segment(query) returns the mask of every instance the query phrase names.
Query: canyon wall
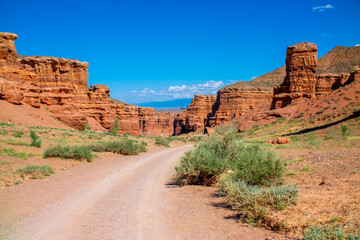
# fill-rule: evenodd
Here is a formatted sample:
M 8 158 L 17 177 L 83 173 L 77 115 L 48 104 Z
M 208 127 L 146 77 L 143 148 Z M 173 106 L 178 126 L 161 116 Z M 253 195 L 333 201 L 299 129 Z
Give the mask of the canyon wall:
M 14 104 L 19 104 L 26 103 L 36 108 L 45 107 L 56 118 L 72 127 L 79 129 L 83 129 L 88 122 L 88 118 L 92 118 L 101 124 L 105 129 L 111 129 L 115 120 L 118 116 L 121 133 L 127 133 L 135 135 L 143 134 L 152 135 L 173 135 L 173 129 L 174 115 L 167 113 L 155 113 L 154 109 L 124 104 L 114 104 L 110 97 L 110 89 L 104 85 L 94 85 L 88 88 L 88 63 L 70 59 L 51 57 L 42 57 L 36 56 L 30 57 L 18 56 L 16 50 L 14 42 L 17 38 L 17 35 L 9 33 L 0 33 L 0 98 Z
M 26 103 L 36 108 L 43 107 L 47 110 L 56 118 L 74 128 L 81 129 L 92 119 L 99 123 L 104 129 L 111 129 L 117 117 L 121 130 L 118 132 L 136 135 L 176 135 L 215 126 L 232 120 L 239 121 L 244 121 L 244 115 L 258 111 L 264 111 L 281 108 L 303 99 L 314 99 L 328 94 L 333 90 L 345 85 L 360 78 L 360 71 L 356 70 L 351 73 L 336 73 L 325 71 L 322 65 L 321 74 L 317 74 L 317 45 L 307 42 L 298 44 L 288 47 L 286 54 L 286 67 L 278 69 L 266 79 L 260 81 L 239 82 L 223 88 L 218 91 L 217 95 L 195 95 L 190 105 L 186 111 L 175 115 L 171 113 L 156 113 L 154 109 L 125 104 L 115 104 L 110 98 L 110 89 L 104 85 L 95 85 L 88 87 L 88 63 L 70 59 L 34 56 L 32 57 L 18 56 L 16 50 L 14 42 L 18 36 L 10 33 L 0 33 L 0 98 L 14 104 L 21 104 Z M 282 85 L 272 88 L 282 74 L 285 70 L 285 75 Z M 344 50 L 338 47 L 339 51 L 331 54 L 339 58 L 338 53 Z M 355 66 L 351 59 L 343 58 Z M 329 59 L 327 64 L 334 68 Z M 336 66 L 341 65 L 341 62 L 336 62 Z

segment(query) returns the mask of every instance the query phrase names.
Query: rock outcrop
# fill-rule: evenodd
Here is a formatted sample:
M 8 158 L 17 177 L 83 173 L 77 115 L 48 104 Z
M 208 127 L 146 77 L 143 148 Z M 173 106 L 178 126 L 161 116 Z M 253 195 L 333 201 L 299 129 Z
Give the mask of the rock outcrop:
M 88 87 L 88 63 L 70 59 L 51 57 L 42 57 L 36 56 L 32 57 L 18 56 L 16 50 L 14 42 L 17 38 L 17 35 L 9 33 L 0 33 L 0 98 L 14 104 L 19 104 L 26 103 L 37 108 L 44 106 L 59 120 L 77 129 L 83 129 L 89 118 L 93 118 L 105 128 L 110 129 L 113 125 L 114 121 L 118 116 L 121 133 L 127 133 L 135 135 L 143 134 L 152 135 L 173 135 L 173 129 L 174 115 L 169 113 L 155 113 L 154 109 L 124 104 L 115 104 L 110 98 L 110 89 L 104 85 L 95 85 Z
M 230 120 L 236 119 L 250 110 L 253 110 L 265 105 L 265 106 L 270 107 L 271 102 L 273 93 L 271 88 L 263 87 L 244 87 L 242 88 L 224 88 L 218 91 L 216 103 L 214 105 L 213 111 L 208 120 L 208 125 L 211 126 L 222 124 Z
M 329 94 L 332 91 L 353 81 L 356 76 L 357 70 L 351 73 L 333 73 L 322 70 L 322 74 L 317 75 L 317 47 L 314 43 L 304 42 L 306 43 L 301 43 L 288 47 L 287 51 L 286 66 L 286 75 L 283 83 L 279 86 L 274 88 L 274 94 L 271 109 L 281 108 L 302 99 L 314 99 L 321 96 Z M 324 58 L 323 65 L 328 65 L 332 67 L 336 66 L 340 63 L 338 61 L 334 66 L 329 63 L 328 58 Z
M 317 56 L 317 51 L 318 49 L 316 45 L 308 42 L 304 42 L 306 43 L 301 43 L 288 47 L 286 54 L 287 54 L 286 61 L 286 75 L 283 84 L 279 86 L 274 88 L 274 95 L 272 104 L 271 109 L 280 108 L 297 101 L 306 98 L 316 98 L 316 78 Z
M 191 132 L 221 124 L 231 120 L 244 121 L 250 119 L 253 123 L 257 121 L 255 112 L 281 108 L 303 99 L 314 99 L 328 94 L 332 91 L 351 82 L 360 80 L 360 70 L 356 70 L 351 73 L 343 72 L 344 60 L 346 67 L 357 68 L 360 48 L 351 48 L 350 55 L 343 56 L 343 52 L 349 53 L 342 47 L 337 47 L 319 60 L 321 74 L 317 74 L 318 61 L 317 56 L 317 45 L 310 43 L 301 43 L 288 47 L 286 54 L 286 66 L 264 75 L 250 82 L 239 82 L 223 88 L 218 91 L 217 95 L 195 95 L 187 110 L 176 115 L 169 113 L 156 113 L 154 109 L 140 107 L 123 103 L 115 103 L 110 97 L 110 89 L 104 85 L 95 85 L 88 87 L 88 63 L 70 59 L 34 56 L 32 57 L 18 56 L 14 42 L 18 38 L 16 34 L 7 33 L 0 33 L 0 98 L 14 104 L 21 104 L 26 103 L 36 108 L 45 107 L 54 117 L 76 129 L 83 129 L 86 123 L 93 119 L 106 129 L 111 129 L 116 118 L 118 118 L 121 133 L 155 135 L 170 135 Z M 269 121 L 278 116 L 273 112 L 266 115 Z M 283 77 L 283 82 L 280 86 L 273 88 Z M 341 72 L 334 72 L 334 69 L 341 69 Z M 248 118 L 249 113 L 253 115 Z
M 190 105 L 185 112 L 177 114 L 175 118 L 174 125 L 174 134 L 177 135 L 186 132 L 198 131 L 206 126 L 209 115 L 213 112 L 213 107 L 216 101 L 216 95 L 195 95 Z

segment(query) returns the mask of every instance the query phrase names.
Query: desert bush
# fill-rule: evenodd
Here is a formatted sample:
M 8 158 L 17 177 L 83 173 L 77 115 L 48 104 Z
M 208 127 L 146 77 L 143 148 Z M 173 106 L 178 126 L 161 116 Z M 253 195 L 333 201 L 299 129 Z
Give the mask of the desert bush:
M 169 142 L 171 141 L 164 139 L 166 138 L 158 137 L 157 137 L 155 141 L 155 145 L 161 146 L 170 147 Z
M 25 134 L 24 133 L 23 131 L 14 131 L 16 132 L 12 133 L 12 136 L 18 138 L 23 138 L 21 137 Z
M 234 181 L 230 176 L 220 183 L 220 193 L 226 196 L 227 202 L 233 210 L 236 210 L 240 212 L 242 217 L 246 222 L 257 225 L 263 225 L 270 208 L 281 210 L 287 206 L 295 203 L 298 192 L 296 186 L 275 186 L 275 185 L 268 187 L 252 185 L 242 181 Z
M 111 130 L 110 131 L 111 134 L 113 135 L 117 135 L 120 130 L 121 130 L 119 124 L 119 120 L 117 116 L 115 120 L 114 119 L 114 124 Z
M 232 180 L 241 180 L 253 184 L 270 184 L 274 182 L 279 182 L 284 173 L 284 167 L 283 163 L 277 155 L 270 151 L 263 149 L 260 145 L 256 144 L 245 145 L 244 143 L 238 143 L 234 134 L 231 130 L 222 136 L 217 134 L 212 135 L 204 141 L 199 143 L 196 148 L 188 152 L 182 157 L 180 162 L 176 167 L 176 179 L 180 185 L 189 184 L 210 185 L 217 182 L 219 175 L 227 169 L 235 172 Z
M 342 137 L 345 141 L 347 138 L 347 136 L 348 134 L 347 135 L 348 127 L 347 125 L 342 125 L 341 129 L 342 135 Z
M 49 176 L 54 173 L 53 169 L 50 166 L 46 165 L 41 166 L 33 165 L 27 165 L 27 166 L 22 168 L 18 168 L 16 172 L 20 173 L 22 175 L 32 175 L 32 179 L 42 178 L 46 176 Z
M 236 146 L 230 133 L 222 136 L 215 134 L 211 136 L 206 140 L 199 143 L 196 148 L 185 153 L 180 162 L 176 167 L 176 180 L 181 185 L 189 184 L 210 185 L 217 182 L 219 176 L 226 168 L 228 162 L 236 154 Z
M 92 129 L 91 128 L 87 122 L 84 122 L 83 124 L 84 128 L 84 131 L 88 131 Z
M 262 185 L 267 185 L 279 182 L 284 173 L 284 164 L 276 154 L 270 151 L 265 150 L 261 146 L 256 144 L 247 146 L 243 144 L 239 144 L 237 148 L 236 155 L 230 159 L 230 163 L 232 170 L 236 172 L 233 176 L 233 181 L 241 180 L 251 184 Z
M 93 159 L 93 155 L 89 147 L 87 146 L 74 146 L 62 145 L 58 145 L 49 147 L 44 151 L 43 158 L 57 157 L 67 159 L 78 159 L 76 160 L 86 159 L 90 163 Z
M 29 145 L 34 146 L 40 148 L 41 146 L 42 141 L 38 135 L 33 131 L 31 130 L 30 132 L 31 144 Z
M 215 127 L 214 128 L 215 132 L 220 135 L 229 134 L 234 134 L 234 135 L 239 132 L 237 126 L 231 123 L 226 123 L 228 124 L 219 125 Z
M 352 233 L 347 233 L 346 231 L 341 229 L 337 227 L 319 226 L 315 227 L 313 227 L 306 231 L 304 231 L 304 240 L 360 240 L 360 235 L 350 234 Z
M 145 152 L 147 151 L 146 146 L 147 142 L 141 142 L 140 144 L 136 143 L 136 141 L 124 138 L 125 139 L 111 141 L 107 142 L 98 142 L 87 145 L 88 148 L 95 152 L 108 152 L 119 153 L 123 155 L 136 155 L 140 153 L 141 152 Z

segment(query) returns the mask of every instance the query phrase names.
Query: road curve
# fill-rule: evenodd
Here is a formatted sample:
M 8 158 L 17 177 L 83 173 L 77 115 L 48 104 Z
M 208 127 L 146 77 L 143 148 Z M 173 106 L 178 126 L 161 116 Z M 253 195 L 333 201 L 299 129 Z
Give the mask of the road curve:
M 201 205 L 193 207 L 189 198 L 184 198 L 169 182 L 174 172 L 174 167 L 183 153 L 191 148 L 191 146 L 174 148 L 150 150 L 150 152 L 136 156 L 113 156 L 106 159 L 99 159 L 93 163 L 82 164 L 45 179 L 29 181 L 19 185 L 0 190 L 0 239 L 18 240 L 81 239 L 87 240 L 112 239 L 219 239 L 234 239 L 229 231 L 233 231 L 237 239 L 264 239 L 264 233 L 254 231 L 249 235 L 247 230 L 239 233 L 239 226 L 235 226 L 236 230 L 217 228 L 215 222 L 228 221 L 224 224 L 225 228 L 231 220 L 225 220 L 216 216 L 212 219 L 208 210 L 215 207 L 207 205 L 208 209 L 203 209 Z

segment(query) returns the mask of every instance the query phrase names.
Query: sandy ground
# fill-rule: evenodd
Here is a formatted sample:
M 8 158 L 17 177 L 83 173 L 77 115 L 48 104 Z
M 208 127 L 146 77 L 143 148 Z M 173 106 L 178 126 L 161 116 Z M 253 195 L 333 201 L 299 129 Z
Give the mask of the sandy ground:
M 282 238 L 273 233 L 238 223 L 233 218 L 234 212 L 221 207 L 221 200 L 214 195 L 214 188 L 208 188 L 192 186 L 180 188 L 172 184 L 172 177 L 174 173 L 174 167 L 185 150 L 189 150 L 191 146 L 172 148 L 158 148 L 137 156 L 115 156 L 90 163 L 78 165 L 66 171 L 61 171 L 50 177 L 43 179 L 28 181 L 23 184 L 0 189 L 0 239 L 34 239 L 38 240 L 45 239 L 141 239 L 276 239 Z

